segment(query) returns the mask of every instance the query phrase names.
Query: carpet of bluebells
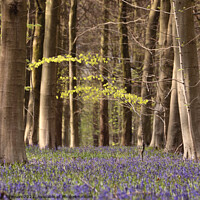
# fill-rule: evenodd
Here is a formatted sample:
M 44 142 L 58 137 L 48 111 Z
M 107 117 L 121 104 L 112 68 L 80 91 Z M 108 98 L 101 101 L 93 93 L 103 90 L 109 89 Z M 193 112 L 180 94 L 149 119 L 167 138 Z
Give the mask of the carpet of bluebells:
M 192 161 L 183 161 L 181 155 L 168 154 L 150 149 L 146 150 L 144 154 L 144 158 L 143 162 L 136 147 L 126 147 L 76 148 L 72 149 L 68 148 L 61 148 L 56 151 L 48 150 L 40 150 L 36 147 L 26 147 L 28 163 L 24 164 L 16 164 L 8 166 L 0 166 L 0 190 L 5 192 L 4 199 L 57 199 L 167 199 L 200 199 L 200 164 Z

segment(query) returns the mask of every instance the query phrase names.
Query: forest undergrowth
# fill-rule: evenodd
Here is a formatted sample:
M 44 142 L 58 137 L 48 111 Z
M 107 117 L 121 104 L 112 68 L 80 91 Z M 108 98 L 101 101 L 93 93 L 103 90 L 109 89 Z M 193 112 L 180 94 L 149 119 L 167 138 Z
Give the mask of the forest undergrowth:
M 19 164 L 0 166 L 0 187 L 1 193 L 4 199 L 91 199 L 200 199 L 200 167 L 199 163 L 189 160 L 183 161 L 182 155 L 164 153 L 153 149 L 147 148 L 145 152 L 143 162 L 137 148 L 133 147 L 105 147 L 65 148 L 60 148 L 56 151 L 48 150 L 41 150 L 37 147 L 27 147 L 26 150 L 28 162 L 25 164 Z

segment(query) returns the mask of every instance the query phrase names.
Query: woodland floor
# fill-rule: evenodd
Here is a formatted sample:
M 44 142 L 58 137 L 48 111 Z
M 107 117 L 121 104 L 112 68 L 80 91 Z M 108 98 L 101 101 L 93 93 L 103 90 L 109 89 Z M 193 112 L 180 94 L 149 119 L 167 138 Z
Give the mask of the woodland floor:
M 185 199 L 200 199 L 200 164 L 192 161 L 183 161 L 181 155 L 168 154 L 151 149 L 147 149 L 144 154 L 144 160 L 142 161 L 137 149 L 133 147 L 102 147 L 96 148 L 92 147 L 82 148 L 60 148 L 56 151 L 48 150 L 41 150 L 37 147 L 26 147 L 28 162 L 27 164 L 18 164 L 7 166 L 0 166 L 0 190 L 5 193 L 4 198 L 17 199 L 21 198 L 26 199 Z

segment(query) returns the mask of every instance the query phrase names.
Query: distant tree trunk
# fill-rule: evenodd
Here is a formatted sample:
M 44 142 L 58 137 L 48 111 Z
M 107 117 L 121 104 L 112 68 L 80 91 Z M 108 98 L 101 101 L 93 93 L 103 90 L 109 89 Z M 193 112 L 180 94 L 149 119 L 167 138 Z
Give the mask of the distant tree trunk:
M 100 131 L 99 142 L 99 146 L 109 146 L 109 132 L 108 113 L 108 100 L 106 96 L 102 95 L 100 101 Z M 108 32 L 109 27 L 106 23 L 108 20 L 109 14 L 108 10 L 109 2 L 108 0 L 103 0 L 103 19 L 105 24 L 103 26 L 101 40 L 101 57 L 104 58 L 108 56 L 108 38 L 109 30 Z M 101 82 L 101 88 L 103 91 L 104 87 L 104 86 L 107 82 L 106 77 L 107 79 L 108 73 L 105 63 L 102 61 L 101 60 L 100 69 L 101 75 L 103 76 L 104 80 L 105 81 Z
M 62 6 L 60 8 L 60 25 L 61 43 L 59 47 L 62 51 L 61 50 L 61 54 L 65 54 L 68 53 L 69 40 L 68 35 L 69 31 L 68 30 L 68 26 L 67 26 L 69 18 L 69 14 L 68 10 L 70 5 L 69 6 L 66 2 L 66 0 L 62 0 L 61 3 Z M 63 147 L 67 146 L 69 147 L 70 138 L 69 137 L 69 124 L 70 120 L 69 99 L 68 97 L 63 96 L 62 105 L 62 145 Z M 61 75 L 64 76 L 68 76 L 69 74 L 69 67 L 68 62 L 62 62 L 61 65 L 62 65 L 61 70 Z M 68 79 L 64 84 L 63 88 L 62 88 L 64 92 L 69 90 L 69 84 Z
M 99 117 L 99 111 L 98 113 L 99 107 L 99 102 L 94 102 L 93 109 L 93 146 L 98 147 L 99 141 L 99 133 L 98 135 L 99 131 L 99 119 L 98 121 Z
M 63 113 L 62 120 L 62 146 L 65 147 L 67 146 L 68 148 L 70 145 L 70 136 L 69 131 L 70 125 L 69 121 L 70 123 L 70 112 L 69 99 L 68 97 L 64 97 L 63 101 L 63 105 L 62 112 Z M 64 91 L 65 91 L 69 90 L 69 84 L 67 80 L 64 87 Z M 68 69 L 67 72 L 69 72 Z
M 155 51 L 152 49 L 155 49 L 156 45 L 157 32 L 157 28 L 159 16 L 159 12 L 154 11 L 159 7 L 160 3 L 160 0 L 154 0 L 151 6 L 151 10 L 149 16 L 148 24 L 147 26 L 146 39 L 145 44 L 146 42 L 146 48 L 149 48 L 145 52 L 142 81 L 141 97 L 144 99 L 150 100 L 152 96 L 151 89 L 151 85 L 148 85 L 147 81 L 148 82 L 152 81 L 153 71 L 153 63 Z M 151 136 L 151 110 L 148 108 L 151 107 L 151 102 L 149 102 L 145 105 L 141 105 L 141 116 L 138 131 L 138 146 L 142 146 L 143 142 L 148 145 L 150 144 Z
M 56 147 L 61 147 L 62 145 L 62 123 L 63 99 L 61 98 L 62 88 L 62 83 L 59 79 L 62 74 L 62 67 L 63 63 L 57 63 L 57 78 L 56 83 L 57 81 L 56 94 L 56 132 L 55 131 L 56 137 Z M 58 2 L 58 9 L 57 22 L 58 26 L 57 31 L 57 40 L 56 55 L 61 55 L 63 52 L 63 47 L 62 47 L 64 36 L 63 38 L 64 34 L 62 27 L 61 21 L 62 9 L 64 5 L 62 3 L 61 5 L 61 0 L 57 0 Z
M 31 89 L 29 97 L 29 103 L 28 108 L 27 121 L 25 131 L 25 137 L 24 139 L 26 144 L 33 145 L 37 144 L 38 142 L 39 115 L 40 95 L 40 90 L 41 76 L 42 66 L 40 66 L 37 68 L 32 69 L 30 83 Z M 43 44 L 44 40 L 45 24 L 45 4 L 46 0 L 35 0 L 36 10 L 35 23 L 36 25 L 34 35 L 33 45 L 33 49 L 32 62 L 36 62 L 43 57 Z
M 130 58 L 129 54 L 128 37 L 128 31 L 126 21 L 127 23 L 127 3 L 121 0 L 120 1 L 119 13 L 119 17 L 120 41 L 120 45 L 121 59 L 123 74 L 123 86 L 126 90 L 127 93 L 131 93 L 131 73 Z M 121 141 L 121 145 L 126 146 L 130 146 L 132 141 L 132 113 L 128 105 L 124 103 L 122 113 L 122 130 Z
M 56 137 L 56 147 L 61 147 L 62 145 L 62 119 L 63 103 L 63 98 L 62 100 L 61 95 L 59 91 L 57 94 L 58 99 L 57 97 L 56 102 L 56 133 L 55 131 Z
M 119 135 L 119 118 L 118 120 L 119 116 L 119 103 L 116 101 L 112 101 L 111 104 L 111 108 L 112 124 L 112 140 L 113 144 L 118 145 L 119 145 L 119 138 L 120 140 Z
M 195 37 L 194 25 L 193 14 L 193 0 L 173 0 L 172 4 L 174 8 L 174 25 L 173 27 L 176 31 L 176 36 L 174 39 L 174 46 L 178 46 L 178 48 L 175 48 L 175 55 L 174 57 L 177 68 L 177 79 L 178 101 L 180 117 L 181 126 L 183 142 L 184 152 L 184 158 L 195 159 L 200 158 L 200 97 L 199 74 L 198 61 L 196 44 L 194 39 Z
M 72 95 L 71 93 L 69 98 L 70 106 L 70 147 L 75 147 L 79 146 L 79 128 L 78 123 L 79 119 L 78 115 L 79 115 L 78 111 L 78 107 L 77 94 L 75 91 Z M 76 57 L 76 44 L 75 40 L 76 36 L 76 32 L 77 14 L 77 0 L 71 0 L 71 4 L 69 18 L 69 53 L 72 57 Z M 73 78 L 77 76 L 76 62 L 69 61 L 69 79 L 70 77 L 69 88 L 72 91 L 77 84 L 77 81 Z
M 2 3 L 2 45 L 0 67 L 0 163 L 12 163 L 17 162 L 21 163 L 26 161 L 25 147 L 23 138 L 24 136 L 24 127 L 23 116 L 25 76 L 26 54 L 26 44 L 27 10 L 27 2 L 24 0 L 3 0 Z
M 42 69 L 41 87 L 40 94 L 40 99 L 39 134 L 39 145 L 41 149 L 46 148 L 55 148 L 56 146 L 55 132 L 56 130 L 55 106 L 56 100 L 56 63 L 44 63 Z M 46 58 L 51 57 L 56 55 L 56 51 L 57 18 L 58 4 L 58 0 L 47 0 L 46 4 L 45 23 L 45 32 L 44 45 L 43 56 Z
M 68 148 L 70 145 L 70 133 L 69 135 L 70 131 L 69 132 L 70 124 L 70 114 L 69 99 L 68 97 L 64 97 L 63 101 L 63 105 L 62 112 L 63 113 L 62 120 L 62 146 L 65 147 L 67 146 Z M 65 84 L 64 91 L 70 90 L 69 89 L 69 85 L 68 80 Z
M 32 134 L 33 124 L 33 102 L 32 91 L 32 87 L 30 90 L 29 97 L 28 106 L 28 110 L 26 116 L 25 131 L 24 137 L 24 141 L 26 145 L 33 145 L 33 139 L 31 135 Z M 29 82 L 31 82 L 30 88 L 32 84 L 32 79 L 31 76 Z
M 143 49 L 141 53 L 141 47 L 138 45 L 133 44 L 132 47 L 133 54 L 129 54 L 132 56 L 133 62 L 131 63 L 132 69 L 136 71 L 138 77 L 141 77 L 143 66 L 144 54 L 144 50 Z M 139 125 L 139 122 L 140 118 L 137 113 L 133 112 L 132 121 L 132 130 L 133 134 L 132 139 L 132 143 L 134 146 L 137 145 L 137 133 Z M 141 39 L 145 37 L 145 33 L 146 31 L 139 23 L 138 25 L 134 25 L 133 29 L 133 33 L 140 33 L 140 35 Z M 142 95 L 141 94 L 141 87 L 138 82 L 134 84 L 132 84 L 132 93 L 133 93 L 138 96 Z M 143 14 L 141 9 L 134 9 L 134 17 L 136 20 L 140 18 Z M 142 1 L 138 0 L 134 0 L 132 1 L 135 6 L 142 6 Z M 133 75 L 132 80 L 134 77 Z
M 69 132 L 70 124 L 70 112 L 69 99 L 68 97 L 64 97 L 63 101 L 63 105 L 62 112 L 63 113 L 62 120 L 62 145 L 63 147 L 67 146 L 68 148 L 70 145 L 70 133 L 69 135 L 70 131 Z M 69 85 L 68 80 L 65 84 L 64 90 L 66 91 L 69 90 Z
M 27 49 L 27 55 L 26 59 L 30 61 L 32 60 L 32 51 L 33 47 L 34 31 L 35 27 L 30 26 L 35 24 L 35 10 L 34 1 L 28 0 L 27 3 L 28 7 L 27 22 L 28 26 L 27 31 L 27 41 L 26 45 Z M 24 122 L 25 126 L 26 126 L 28 115 L 28 106 L 29 102 L 30 90 L 25 90 L 24 103 Z M 25 74 L 26 80 L 26 82 L 25 86 L 30 86 L 30 77 L 31 73 L 30 70 L 26 69 Z
M 65 147 L 67 146 L 68 147 L 70 146 L 70 142 L 69 127 L 69 122 L 70 118 L 69 111 L 70 113 L 69 104 L 69 99 L 65 98 L 63 101 L 63 111 L 62 126 L 62 146 Z
M 172 18 L 169 13 L 171 8 L 170 4 L 170 0 L 161 0 L 160 24 L 159 47 L 161 48 L 160 52 L 159 65 L 159 81 L 157 85 L 157 89 L 156 104 L 153 119 L 153 130 L 151 142 L 150 146 L 153 147 L 163 148 L 166 144 L 168 123 L 169 119 L 170 97 L 171 82 L 173 65 L 173 51 L 172 44 L 173 46 L 172 35 Z

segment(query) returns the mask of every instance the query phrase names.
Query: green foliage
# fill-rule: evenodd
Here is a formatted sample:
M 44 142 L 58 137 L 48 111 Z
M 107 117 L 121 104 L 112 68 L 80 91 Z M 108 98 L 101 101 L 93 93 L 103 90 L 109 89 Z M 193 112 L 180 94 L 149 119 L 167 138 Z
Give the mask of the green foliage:
M 109 117 L 110 132 L 111 132 L 113 140 L 112 145 L 113 146 L 117 146 L 120 144 L 117 142 L 120 136 L 121 129 L 120 125 L 122 125 L 120 119 L 122 117 L 122 113 L 120 108 L 121 108 L 119 103 L 117 102 L 119 101 L 111 101 L 110 103 L 111 105 L 109 111 L 110 112 Z
M 56 63 L 67 62 L 71 61 L 72 62 L 76 62 L 80 63 L 85 62 L 85 64 L 89 64 L 93 66 L 93 65 L 98 64 L 101 62 L 108 63 L 109 59 L 110 58 L 106 58 L 108 59 L 100 57 L 99 56 L 97 53 L 96 56 L 92 56 L 90 53 L 86 55 L 80 54 L 79 57 L 72 57 L 71 55 L 67 55 L 67 54 L 63 56 L 61 55 L 56 56 L 58 57 L 42 58 L 44 59 L 37 61 L 39 62 L 30 63 L 29 66 L 30 69 L 37 68 L 45 63 Z
M 148 100 L 144 100 L 140 97 L 134 94 L 127 93 L 125 88 L 121 88 L 117 85 L 116 80 L 116 78 L 109 78 L 111 79 L 107 79 L 108 83 L 104 84 L 103 89 L 99 88 L 101 87 L 89 86 L 87 81 L 86 84 L 84 84 L 77 86 L 72 90 L 70 90 L 66 91 L 61 94 L 61 98 L 67 97 L 71 94 L 75 93 L 75 91 L 78 95 L 83 97 L 83 100 L 92 100 L 96 101 L 100 98 L 106 96 L 116 100 L 119 100 L 120 103 L 125 103 L 134 104 L 138 103 L 139 104 L 145 104 L 149 101 Z M 98 76 L 90 76 L 82 78 L 80 79 L 83 80 L 88 81 L 95 80 L 95 79 L 102 82 L 104 81 L 104 79 L 101 74 Z M 77 77 L 74 77 L 72 78 L 77 80 Z M 65 78 L 68 79 L 69 77 Z
M 118 80 L 114 77 L 115 78 L 107 77 L 107 78 L 102 76 L 103 75 L 91 75 L 84 77 L 73 77 L 63 76 L 61 72 L 60 75 L 59 81 L 65 83 L 71 80 L 72 79 L 77 81 L 81 81 L 81 85 L 79 85 L 75 87 L 71 90 L 63 90 L 61 93 L 61 98 L 65 98 L 69 96 L 71 94 L 76 93 L 86 101 L 91 100 L 95 102 L 101 98 L 106 96 L 115 100 L 117 100 L 121 103 L 132 104 L 130 105 L 137 104 L 145 104 L 149 101 L 148 100 L 144 100 L 140 97 L 134 94 L 131 94 L 126 92 L 126 88 L 124 88 L 118 84 Z M 58 55 L 57 57 L 43 58 L 44 59 L 37 61 L 39 62 L 30 63 L 28 64 L 29 68 L 30 69 L 37 68 L 45 63 L 52 63 L 73 62 L 84 63 L 87 65 L 93 66 L 99 64 L 99 63 L 103 63 L 107 64 L 109 60 L 109 58 L 104 58 L 100 57 L 97 53 L 95 56 L 90 54 L 85 55 L 81 54 L 77 57 L 73 57 L 70 55 Z M 107 83 L 103 85 L 103 90 L 100 86 L 101 81 L 103 83 L 105 78 L 106 78 Z M 98 85 L 96 84 L 95 86 L 92 84 L 94 81 L 99 83 Z
M 31 89 L 31 87 L 30 86 L 26 86 L 24 87 L 25 91 L 30 91 Z
M 37 24 L 27 24 L 27 28 L 30 29 L 35 29 L 33 28 L 37 26 L 41 27 L 43 25 Z
M 119 143 L 112 142 L 111 146 L 119 146 Z
M 94 132 L 93 123 L 94 123 L 93 118 L 93 107 L 91 107 L 92 103 L 93 102 L 89 101 L 82 104 L 80 102 L 79 106 L 81 107 L 80 118 L 81 121 L 79 125 L 80 125 L 81 140 L 80 143 L 81 146 L 91 146 L 93 143 L 93 136 L 92 136 Z M 98 112 L 97 110 L 96 112 Z

